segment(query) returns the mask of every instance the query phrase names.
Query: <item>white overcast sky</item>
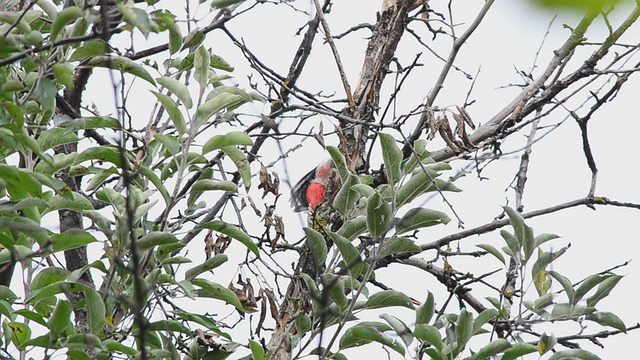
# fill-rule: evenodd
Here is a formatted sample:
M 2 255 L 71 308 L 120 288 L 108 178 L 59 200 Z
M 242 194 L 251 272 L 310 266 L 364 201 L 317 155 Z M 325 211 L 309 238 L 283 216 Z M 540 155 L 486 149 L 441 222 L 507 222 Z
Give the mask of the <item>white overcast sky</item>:
M 585 208 L 576 208 L 527 222 L 538 233 L 546 232 L 559 234 L 563 237 L 552 244 L 557 248 L 572 243 L 570 249 L 553 267 L 575 282 L 591 274 L 631 260 L 630 265 L 617 271 L 626 276 L 608 299 L 599 304 L 598 309 L 616 312 L 630 327 L 640 320 L 640 310 L 635 293 L 640 277 L 638 226 L 640 215 L 637 210 L 598 207 L 596 211 Z M 468 109 L 475 121 L 481 123 L 495 114 L 511 99 L 516 89 L 497 89 L 505 85 L 522 82 L 514 69 L 529 70 L 552 16 L 550 12 L 530 6 L 528 1 L 499 0 L 460 54 L 456 64 L 472 75 L 481 67 L 474 95 L 478 102 Z M 637 189 L 640 173 L 637 169 L 637 135 L 640 131 L 636 107 L 640 84 L 638 79 L 632 78 L 615 100 L 590 121 L 591 143 L 600 172 L 596 194 L 615 200 L 640 203 L 640 194 Z M 582 152 L 579 131 L 575 122 L 569 120 L 555 132 L 541 141 L 532 154 L 524 203 L 526 212 L 585 196 L 589 188 L 590 175 Z M 264 4 L 257 10 L 230 23 L 229 27 L 266 64 L 285 76 L 300 38 L 292 36 L 305 22 L 305 14 L 288 12 L 289 17 L 282 17 L 282 8 Z M 447 196 L 468 228 L 491 222 L 507 199 L 513 204 L 513 191 L 506 191 L 518 165 L 517 157 L 488 167 L 483 174 L 490 180 L 479 182 L 473 173 L 456 183 L 465 192 Z M 316 40 L 314 53 L 301 79 L 301 87 L 343 94 L 336 68 L 327 46 Z M 334 35 L 358 23 L 373 23 L 382 1 L 349 0 L 335 2 L 327 20 Z M 338 40 L 337 45 L 353 89 L 357 81 L 368 31 L 361 30 L 346 40 Z M 246 88 L 248 71 L 238 50 L 225 40 L 224 35 L 213 33 L 204 43 L 237 68 L 234 74 L 236 82 Z M 416 78 L 406 87 L 415 92 L 415 99 L 401 99 L 398 106 L 406 111 L 426 96 L 442 64 L 425 53 L 422 59 L 426 70 L 423 78 Z M 305 150 L 294 153 L 287 161 L 291 182 L 295 181 L 326 156 L 312 139 L 305 143 Z M 543 67 L 570 32 L 562 24 L 575 25 L 580 20 L 575 14 L 564 12 L 555 20 L 537 63 Z M 629 358 L 629 350 L 637 348 L 640 332 L 636 331 L 628 335 L 604 339 L 605 350 L 589 347 L 604 359 Z M 437 102 L 440 106 L 461 105 L 470 84 L 453 71 L 451 77 Z M 412 278 L 397 277 L 407 269 L 397 267 L 380 275 L 390 284 L 406 292 L 421 290 L 414 297 L 424 300 L 427 289 Z M 279 200 L 278 212 L 289 220 L 288 238 L 295 241 L 302 235 L 297 220 L 288 208 L 288 198 Z M 468 23 L 484 1 L 455 1 L 456 5 L 469 7 L 456 22 Z M 418 44 L 405 38 L 398 53 L 404 66 L 408 65 Z M 103 108 L 112 107 L 113 101 L 104 96 L 104 88 L 89 90 L 96 96 L 91 100 Z M 132 106 L 129 110 L 146 123 L 151 106 Z M 386 359 L 388 355 L 375 346 L 363 347 L 370 359 Z M 453 220 L 448 226 L 433 230 L 433 239 L 457 231 Z M 451 265 L 462 271 L 481 271 L 464 263 L 467 258 L 454 258 Z M 153 104 L 152 96 L 136 92 L 128 102 Z M 496 232 L 478 240 L 502 248 L 502 240 Z M 268 164 L 280 155 L 272 143 L 263 160 Z M 190 254 L 197 263 L 202 243 L 195 240 Z M 448 211 L 437 196 L 425 205 Z M 497 268 L 499 262 L 485 259 L 476 262 L 490 269 Z M 268 112 L 268 105 L 256 104 L 243 110 Z M 463 250 L 477 250 L 466 240 L 460 243 Z M 363 353 L 359 350 L 346 352 L 353 360 Z M 275 167 L 284 179 L 282 166 Z M 589 325 L 585 332 L 592 332 L 594 325 Z M 282 186 L 286 197 L 289 190 Z M 296 138 L 288 146 L 300 141 Z M 147 47 L 138 44 L 138 50 Z M 431 0 L 435 4 L 443 0 Z

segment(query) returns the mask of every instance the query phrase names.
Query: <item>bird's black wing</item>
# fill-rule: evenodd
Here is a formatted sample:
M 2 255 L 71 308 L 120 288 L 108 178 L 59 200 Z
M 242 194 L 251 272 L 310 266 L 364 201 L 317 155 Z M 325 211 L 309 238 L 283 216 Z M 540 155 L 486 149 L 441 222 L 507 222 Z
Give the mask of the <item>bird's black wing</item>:
M 316 177 L 316 169 L 313 169 L 298 181 L 293 187 L 291 191 L 290 203 L 295 212 L 299 212 L 308 210 L 309 206 L 306 197 L 306 192 L 309 185 Z

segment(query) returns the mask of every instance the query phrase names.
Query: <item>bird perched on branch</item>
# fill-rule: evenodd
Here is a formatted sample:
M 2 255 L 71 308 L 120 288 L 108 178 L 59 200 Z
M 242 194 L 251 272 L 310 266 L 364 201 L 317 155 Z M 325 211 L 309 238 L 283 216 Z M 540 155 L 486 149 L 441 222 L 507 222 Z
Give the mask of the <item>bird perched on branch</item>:
M 295 212 L 308 211 L 315 212 L 322 203 L 326 195 L 335 195 L 335 176 L 331 160 L 327 160 L 320 164 L 300 179 L 292 189 L 290 202 Z

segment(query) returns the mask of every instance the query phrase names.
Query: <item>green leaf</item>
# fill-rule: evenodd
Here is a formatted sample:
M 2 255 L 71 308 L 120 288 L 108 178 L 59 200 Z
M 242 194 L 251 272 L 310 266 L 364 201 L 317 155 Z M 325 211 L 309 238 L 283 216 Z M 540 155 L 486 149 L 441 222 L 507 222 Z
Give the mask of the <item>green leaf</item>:
M 427 161 L 423 161 L 429 158 L 430 154 L 426 149 L 427 140 L 422 139 L 417 139 L 413 144 L 413 150 L 408 158 L 402 162 L 402 169 L 405 174 L 409 174 L 417 167 L 419 162 L 427 163 Z M 430 158 L 429 161 L 434 162 Z
M 36 140 L 28 133 L 26 128 L 23 128 L 13 133 L 18 143 L 18 146 L 22 149 L 30 149 L 35 154 L 39 155 L 44 160 L 48 158 L 41 156 L 42 152 Z M 39 83 L 42 85 L 40 90 L 49 94 L 50 90 L 46 88 L 51 84 L 45 86 L 45 83 L 51 83 L 51 80 L 45 78 Z M 49 107 L 46 105 L 43 105 L 45 112 Z M 55 96 L 51 94 L 47 95 L 43 94 L 39 94 L 42 96 Z M 43 99 L 43 104 L 44 104 L 45 100 Z
M 329 290 L 329 298 L 337 305 L 341 312 L 345 310 L 349 307 L 349 302 L 345 294 L 344 287 L 344 280 L 348 276 L 339 276 L 335 274 L 327 273 L 320 275 L 320 277 L 322 283 L 322 287 Z
M 8 287 L 4 285 L 0 285 L 0 300 L 8 302 L 8 303 L 13 304 L 19 297 Z
M 82 60 L 92 57 L 105 54 L 108 50 L 108 46 L 101 40 L 92 40 L 82 44 L 82 46 L 78 47 L 69 59 L 70 62 Z
M 144 251 L 149 250 L 156 246 L 176 243 L 179 241 L 174 234 L 168 232 L 156 231 L 152 231 L 136 241 L 136 244 L 139 251 Z
M 551 320 L 554 320 L 568 318 L 572 318 L 592 313 L 594 312 L 594 308 L 590 307 L 586 307 L 581 305 L 572 305 L 564 303 L 559 304 L 555 304 L 551 312 Z
M 53 70 L 54 76 L 57 82 L 63 85 L 69 89 L 73 89 L 74 86 L 73 81 L 73 72 L 74 68 L 72 64 L 66 63 L 59 63 L 52 66 Z
M 45 213 L 64 209 L 69 210 L 78 211 L 78 212 L 94 210 L 93 206 L 89 200 L 82 195 L 75 192 L 69 192 L 64 195 L 60 194 L 53 197 L 49 202 L 49 206 Z
M 195 182 L 192 188 L 192 191 L 197 191 L 220 190 L 233 192 L 237 192 L 237 185 L 230 181 L 219 181 L 208 179 L 203 179 Z
M 138 29 L 142 33 L 145 38 L 147 38 L 152 29 L 152 24 L 146 11 L 135 7 L 130 3 L 118 3 L 118 8 L 123 16 L 122 17 L 125 22 L 132 25 Z M 154 23 L 153 27 L 154 26 L 158 27 Z
M 558 341 L 556 339 L 555 335 L 552 334 L 550 335 L 545 332 L 541 336 L 540 334 L 540 339 L 538 339 L 538 347 L 537 349 L 539 354 L 542 355 L 546 353 L 554 347 Z
M 42 193 L 42 187 L 43 183 L 37 178 L 36 174 L 26 170 L 0 163 L 0 178 L 6 181 L 7 189 L 14 200 L 16 200 L 27 197 L 29 194 L 38 197 L 40 197 Z
M 344 237 L 350 241 L 354 240 L 357 236 L 365 232 L 367 228 L 366 221 L 366 216 L 361 216 L 356 218 L 348 220 L 343 224 L 336 233 Z
M 344 156 L 337 147 L 333 146 L 327 146 L 327 150 L 332 158 L 333 164 L 339 175 L 342 183 L 345 183 L 351 173 L 346 165 L 346 161 Z
M 537 290 L 538 295 L 543 295 L 547 294 L 551 287 L 551 277 L 547 274 L 548 273 L 544 270 L 538 272 L 533 280 L 534 285 L 536 290 Z
M 241 176 L 246 191 L 250 190 L 251 182 L 251 171 L 249 163 L 243 151 L 234 146 L 226 146 L 221 149 L 234 163 L 237 169 Z
M 409 328 L 403 321 L 392 315 L 388 314 L 380 314 L 380 318 L 384 319 L 402 339 L 404 343 L 407 347 L 413 342 L 413 337 Z
M 310 316 L 305 313 L 303 313 L 295 317 L 295 324 L 297 332 L 300 336 L 304 336 L 310 329 L 311 331 L 312 324 Z
M 265 352 L 262 346 L 257 342 L 253 340 L 249 340 L 249 346 L 251 350 L 253 360 L 264 360 L 265 358 Z
M 12 217 L 0 218 L 0 228 L 5 228 L 14 230 L 19 231 L 28 235 L 35 239 L 39 244 L 45 244 L 49 239 L 48 233 L 46 229 L 41 227 L 35 222 L 28 218 L 16 216 Z
M 189 328 L 186 327 L 179 322 L 175 320 L 161 320 L 150 323 L 148 330 L 151 331 L 162 331 L 173 332 L 173 333 L 177 332 L 188 335 L 191 335 L 192 333 Z
M 204 144 L 202 151 L 203 155 L 208 153 L 214 150 L 221 149 L 228 146 L 252 146 L 253 142 L 247 134 L 243 132 L 230 132 L 223 135 L 215 135 Z
M 231 340 L 231 336 L 227 333 L 223 332 L 218 328 L 217 324 L 210 316 L 206 315 L 202 315 L 180 311 L 174 311 L 173 313 L 177 316 L 183 319 L 188 321 L 192 321 L 199 324 L 216 333 L 226 338 L 226 339 Z
M 340 349 L 343 349 L 360 346 L 367 344 L 374 341 L 389 347 L 404 356 L 405 352 L 404 346 L 395 339 L 384 334 L 379 330 L 372 326 L 365 324 L 358 324 L 348 329 L 347 329 L 341 338 L 339 344 Z
M 45 268 L 38 272 L 31 282 L 29 288 L 31 292 L 41 289 L 49 285 L 65 280 L 69 274 L 69 270 L 53 267 Z
M 184 42 L 182 46 L 182 49 L 187 49 L 192 47 L 199 46 L 203 41 L 205 37 L 204 33 L 201 31 L 197 29 L 196 29 L 192 31 L 185 37 Z
M 504 257 L 503 256 L 496 248 L 489 244 L 480 244 L 476 246 L 486 251 L 495 257 L 504 264 L 506 265 L 506 262 Z
M 151 76 L 144 68 L 143 66 L 126 57 L 111 55 L 98 55 L 93 57 L 87 62 L 86 66 L 91 67 L 103 67 L 121 71 L 138 77 L 148 82 L 153 85 L 155 85 L 155 81 Z
M 84 349 L 102 349 L 102 343 L 100 337 L 92 334 L 75 334 L 67 337 L 66 342 L 66 346 L 70 348 L 70 352 L 74 351 L 73 353 L 69 354 L 69 358 L 74 359 L 79 359 L 82 354 L 85 354 Z
M 145 166 L 140 165 L 137 170 L 150 181 L 154 185 L 155 185 L 158 190 L 161 194 L 165 203 L 168 204 L 170 200 L 170 195 L 167 190 L 162 181 L 157 175 L 154 171 Z
M 466 311 L 467 310 L 463 308 L 458 316 L 458 321 L 456 327 L 456 338 L 458 345 L 458 349 L 463 349 L 473 334 L 473 317 L 471 313 Z
M 309 295 L 312 301 L 313 312 L 321 311 L 323 305 L 320 300 L 322 296 L 318 287 L 315 281 L 307 274 L 303 273 L 301 276 L 303 281 L 309 292 Z
M 70 319 L 72 311 L 72 305 L 68 301 L 64 300 L 58 300 L 57 304 L 48 322 L 48 326 L 51 332 L 52 338 L 57 338 L 61 336 L 66 329 L 73 326 Z
M 512 226 L 514 230 L 514 234 L 520 246 L 524 246 L 527 241 L 527 237 L 533 235 L 527 230 L 527 226 L 524 222 L 524 219 L 520 213 L 509 207 L 505 206 L 503 208 L 510 220 Z
M 100 200 L 113 205 L 118 212 L 122 214 L 126 212 L 125 206 L 126 204 L 126 200 L 124 196 L 113 189 L 106 187 L 96 192 L 96 197 Z
M 591 275 L 582 281 L 575 291 L 572 303 L 577 304 L 588 292 L 607 278 L 606 276 L 598 275 Z
M 154 135 L 154 139 L 161 143 L 164 149 L 168 153 L 173 156 L 177 155 L 181 150 L 180 141 L 174 136 L 167 135 L 156 133 Z
M 396 306 L 406 307 L 412 309 L 414 308 L 413 304 L 410 298 L 405 294 L 401 292 L 393 290 L 385 290 L 374 294 L 369 297 L 364 306 L 364 308 L 370 309 L 387 307 Z
M 30 310 L 24 309 L 20 309 L 16 311 L 12 314 L 17 315 L 18 315 L 35 322 L 46 327 L 47 325 L 47 321 L 46 321 L 44 316 L 40 314 Z M 46 314 L 49 315 L 51 314 Z
M 52 242 L 51 246 L 54 253 L 56 252 L 65 251 L 81 247 L 86 245 L 98 241 L 95 237 L 89 233 L 83 230 L 79 229 L 74 229 L 72 228 L 60 234 L 52 234 L 51 237 Z
M 336 245 L 342 257 L 347 270 L 352 278 L 355 279 L 366 272 L 367 266 L 363 263 L 359 252 L 356 247 L 352 245 L 350 241 L 344 237 L 336 233 L 330 232 L 326 232 L 330 238 Z
M 75 293 L 84 290 L 84 285 L 74 282 L 69 282 L 57 281 L 59 282 L 52 283 L 45 286 L 29 293 L 25 299 L 25 303 L 35 303 L 45 298 L 50 297 L 65 292 Z
M 3 328 L 5 329 L 5 333 L 9 333 L 12 341 L 16 347 L 21 348 L 23 344 L 24 344 L 29 340 L 31 336 L 31 332 L 30 328 L 26 325 L 22 323 L 16 322 L 8 322 L 3 324 Z
M 216 190 L 229 191 L 234 193 L 238 191 L 237 185 L 230 181 L 219 181 L 208 179 L 202 179 L 195 182 L 191 190 L 187 203 L 188 206 L 192 206 L 204 191 Z
M 399 188 L 396 194 L 396 205 L 401 206 L 411 201 L 426 191 L 432 183 L 432 182 L 438 175 L 437 171 L 427 168 L 426 173 L 422 171 L 413 174 L 410 179 Z
M 352 186 L 352 189 L 357 192 L 361 195 L 368 198 L 369 197 L 373 196 L 376 192 L 371 186 L 365 184 L 359 183 Z
M 492 320 L 496 319 L 498 312 L 496 309 L 494 309 L 488 308 L 490 309 L 486 309 L 480 313 L 474 321 L 473 326 L 473 330 L 474 334 L 478 332 L 484 324 Z
M 537 313 L 541 310 L 554 303 L 553 302 L 553 301 L 556 296 L 556 294 L 552 293 L 546 293 L 534 301 L 531 310 Z
M 521 259 L 520 256 L 521 252 L 520 249 L 520 245 L 516 237 L 507 231 L 506 230 L 502 230 L 501 229 L 500 234 L 503 238 L 507 244 L 508 248 L 511 252 L 511 256 L 513 257 L 515 261 L 519 263 Z
M 525 355 L 538 351 L 537 347 L 533 345 L 525 343 L 515 343 L 510 349 L 505 351 L 503 355 L 501 360 L 513 360 Z
M 569 302 L 573 304 L 577 304 L 574 301 L 574 291 L 573 286 L 570 280 L 564 276 L 555 271 L 548 271 L 547 273 L 559 282 L 567 295 Z
M 451 220 L 445 213 L 435 210 L 423 208 L 415 208 L 410 210 L 401 218 L 396 226 L 396 232 L 400 234 L 421 228 L 442 224 L 447 224 Z
M 388 182 L 391 186 L 393 186 L 398 183 L 402 175 L 401 172 L 401 163 L 403 158 L 402 151 L 398 147 L 395 140 L 391 135 L 384 133 L 378 133 L 382 149 L 382 155 Z
M 58 154 L 54 154 L 52 159 L 53 165 L 48 164 L 44 161 L 37 163 L 34 169 L 36 172 L 46 176 L 50 176 L 54 174 L 63 169 L 70 167 L 73 163 L 77 156 L 76 152 L 69 154 L 60 153 Z M 64 183 L 61 183 L 60 188 L 64 187 Z
M 430 344 L 435 347 L 438 351 L 442 351 L 442 345 L 443 347 L 441 335 L 436 327 L 423 323 L 421 324 L 416 324 L 415 328 L 413 332 L 414 336 Z
M 544 252 L 540 254 L 537 260 L 532 267 L 532 278 L 536 278 L 540 272 L 545 270 L 547 266 L 564 253 L 567 249 L 565 246 L 556 252 Z
M 93 289 L 89 287 L 85 287 L 84 291 L 85 299 L 85 304 L 88 323 L 90 333 L 98 336 L 101 332 L 105 323 L 106 309 L 105 304 L 102 299 L 102 296 L 98 292 Z
M 60 128 L 53 128 L 45 131 L 41 133 L 38 137 L 37 141 L 39 145 L 41 151 L 45 151 L 52 148 L 65 144 L 74 143 L 80 141 L 76 133 L 69 132 L 64 129 Z
M 479 360 L 490 359 L 494 355 L 496 355 L 510 348 L 511 344 L 505 339 L 497 339 L 490 342 L 490 343 L 483 347 L 475 354 L 471 358 L 471 360 Z
M 171 55 L 177 53 L 181 48 L 183 39 L 182 34 L 180 28 L 173 19 L 169 20 L 165 20 L 165 25 L 169 31 L 169 50 Z M 190 106 L 187 107 L 190 108 Z
M 572 360 L 602 360 L 598 356 L 592 353 L 585 350 L 579 349 L 572 349 L 570 350 L 565 350 L 556 352 L 550 356 L 548 360 L 559 360 L 563 359 Z
M 199 106 L 196 112 L 198 124 L 204 124 L 208 120 L 214 115 L 220 113 L 222 110 L 235 107 L 245 102 L 245 101 L 241 96 L 227 92 L 223 92 L 214 96 L 210 99 L 203 103 Z
M 117 147 L 109 146 L 100 146 L 98 147 L 92 147 L 85 150 L 78 155 L 75 160 L 74 164 L 77 165 L 90 160 L 97 160 L 114 164 L 117 168 L 122 168 L 122 164 L 121 160 L 120 151 Z
M 49 39 L 49 43 L 53 43 L 56 39 L 61 30 L 67 25 L 74 21 L 78 18 L 83 16 L 83 11 L 79 7 L 75 6 L 71 6 L 65 8 L 57 13 L 52 23 L 51 27 L 51 31 Z
M 367 226 L 370 233 L 375 240 L 388 231 L 392 218 L 392 209 L 390 204 L 388 203 L 377 192 L 368 199 L 367 206 Z
M 161 103 L 162 107 L 166 110 L 170 117 L 179 134 L 183 135 L 187 130 L 186 124 L 182 112 L 178 108 L 175 102 L 168 95 L 160 93 L 155 91 L 151 91 Z
M 4 82 L 0 88 L 0 92 L 6 94 L 16 92 L 18 92 L 24 89 L 25 87 L 22 81 L 11 79 L 5 82 Z
M 161 85 L 168 89 L 172 93 L 178 97 L 178 98 L 183 104 L 189 110 L 193 105 L 192 99 L 190 95 L 189 91 L 186 85 L 174 78 L 170 77 L 161 77 L 155 80 Z
M 586 302 L 587 302 L 587 306 L 593 307 L 601 300 L 608 296 L 610 292 L 617 284 L 623 277 L 618 275 L 613 275 L 604 280 L 598 287 L 595 294 L 588 298 Z
M 202 93 L 204 89 L 208 84 L 208 76 L 210 64 L 210 53 L 204 46 L 200 46 L 195 52 L 195 56 L 194 63 L 195 69 L 194 76 L 196 80 L 200 85 L 200 92 Z
M 429 290 L 426 301 L 422 304 L 416 309 L 416 325 L 423 324 L 428 324 L 430 321 L 435 311 L 433 294 Z
M 26 259 L 35 255 L 32 249 L 23 245 L 15 245 L 11 247 L 11 250 L 7 248 L 0 250 L 0 265 L 15 261 L 15 258 L 22 259 Z
M 534 241 L 535 243 L 535 247 L 539 247 L 541 245 L 546 242 L 554 239 L 559 238 L 559 235 L 544 233 L 537 236 L 536 236 Z
M 357 201 L 360 196 L 360 194 L 352 189 L 352 186 L 359 183 L 358 177 L 353 174 L 349 173 L 347 181 L 343 183 L 342 187 L 336 195 L 333 204 L 333 208 L 340 212 L 343 215 L 347 215 L 354 207 Z
M 586 315 L 586 320 L 593 321 L 603 326 L 607 326 L 612 327 L 626 334 L 627 329 L 623 321 L 616 315 L 610 312 L 599 311 L 592 314 Z
M 120 353 L 128 355 L 133 357 L 134 355 L 138 354 L 138 351 L 130 347 L 126 346 L 118 341 L 110 339 L 107 339 L 102 342 L 108 352 L 112 354 L 116 353 Z
M 205 272 L 216 268 L 226 262 L 229 258 L 224 254 L 218 254 L 208 259 L 202 263 L 186 271 L 185 276 L 185 280 L 188 281 L 195 279 L 195 277 Z
M 6 201 L 0 203 L 0 213 L 10 213 L 27 209 L 31 209 L 39 207 L 44 208 L 48 207 L 48 203 L 40 198 L 29 197 L 19 200 L 21 201 Z
M 118 120 L 114 118 L 105 116 L 103 117 L 85 117 L 62 122 L 57 125 L 61 126 L 65 126 L 67 131 L 79 130 L 96 129 L 120 129 L 120 124 Z
M 377 255 L 379 258 L 383 258 L 392 255 L 403 252 L 407 252 L 412 253 L 421 251 L 420 247 L 415 244 L 414 241 L 408 238 L 394 236 L 394 237 L 385 240 L 382 245 L 379 249 Z
M 306 235 L 307 242 L 312 253 L 314 262 L 316 267 L 321 267 L 324 263 L 326 259 L 327 255 L 327 247 L 326 242 L 324 238 L 320 233 L 313 229 L 308 227 L 304 227 L 303 229 Z
M 525 226 L 524 230 L 525 232 L 525 236 L 523 240 L 524 262 L 526 264 L 533 254 L 535 249 L 536 249 L 536 242 L 533 234 L 533 230 L 530 226 Z
M 238 4 L 243 2 L 246 0 L 212 0 L 211 3 L 211 7 L 217 9 L 221 9 L 226 8 L 235 4 Z
M 219 220 L 215 220 L 197 225 L 196 228 L 203 228 L 208 229 L 222 233 L 229 236 L 234 239 L 238 240 L 244 245 L 258 257 L 260 257 L 258 248 L 256 245 L 246 233 L 239 228 L 235 226 Z
M 229 289 L 219 284 L 210 282 L 210 281 L 203 279 L 193 279 L 191 282 L 195 285 L 201 287 L 201 290 L 197 294 L 202 297 L 207 297 L 214 298 L 225 301 L 227 304 L 232 305 L 239 311 L 243 313 L 251 311 L 252 309 L 245 309 L 235 293 Z
M 333 353 L 330 351 L 326 351 L 327 349 L 323 347 L 319 346 L 316 346 L 318 347 L 314 347 L 310 352 L 310 355 L 324 355 L 326 352 L 326 359 L 337 360 L 348 360 L 347 357 L 340 353 Z

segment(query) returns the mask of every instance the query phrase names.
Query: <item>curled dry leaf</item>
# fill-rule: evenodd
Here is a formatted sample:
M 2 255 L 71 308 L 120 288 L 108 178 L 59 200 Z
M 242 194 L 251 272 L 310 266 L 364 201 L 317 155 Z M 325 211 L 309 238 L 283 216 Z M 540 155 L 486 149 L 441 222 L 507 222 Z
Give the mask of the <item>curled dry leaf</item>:
M 259 179 L 260 183 L 258 186 L 259 189 L 263 189 L 263 193 L 262 198 L 264 198 L 268 193 L 272 193 L 276 198 L 279 194 L 279 185 L 280 181 L 277 173 L 273 172 L 269 174 L 266 168 L 262 166 L 259 172 Z
M 228 236 L 219 234 L 217 238 L 215 243 L 213 246 L 214 255 L 223 254 L 230 245 L 232 239 Z

